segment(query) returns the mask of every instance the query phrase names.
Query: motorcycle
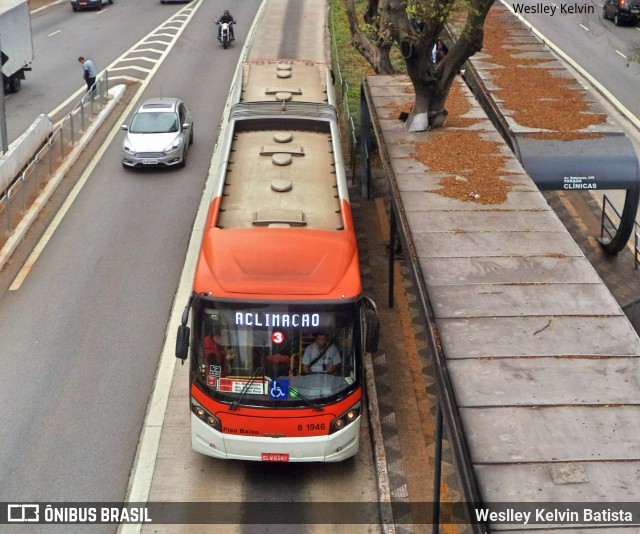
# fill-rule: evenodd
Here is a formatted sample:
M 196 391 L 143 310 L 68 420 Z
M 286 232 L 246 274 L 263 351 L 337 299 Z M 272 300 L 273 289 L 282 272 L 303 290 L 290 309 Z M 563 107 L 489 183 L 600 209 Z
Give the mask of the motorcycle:
M 231 36 L 230 32 L 230 28 L 231 24 L 235 24 L 235 22 L 228 23 L 216 21 L 216 25 L 217 24 L 221 26 L 220 36 L 219 39 L 222 44 L 224 49 L 227 49 L 232 40 L 235 40 Z

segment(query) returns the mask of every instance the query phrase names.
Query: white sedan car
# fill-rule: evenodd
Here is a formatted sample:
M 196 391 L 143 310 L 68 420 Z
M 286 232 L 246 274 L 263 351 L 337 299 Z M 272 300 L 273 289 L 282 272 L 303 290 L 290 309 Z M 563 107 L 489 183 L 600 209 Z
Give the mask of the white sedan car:
M 161 97 L 147 100 L 138 107 L 128 125 L 122 125 L 122 129 L 127 132 L 122 145 L 122 163 L 125 168 L 162 166 L 166 167 L 173 166 L 185 167 L 189 148 L 193 141 L 193 125 L 191 115 L 184 103 L 178 98 Z

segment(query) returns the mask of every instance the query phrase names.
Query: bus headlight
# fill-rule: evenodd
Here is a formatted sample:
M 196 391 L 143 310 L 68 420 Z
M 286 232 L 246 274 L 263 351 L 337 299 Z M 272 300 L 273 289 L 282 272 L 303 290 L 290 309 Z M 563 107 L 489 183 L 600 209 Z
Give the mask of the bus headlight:
M 361 410 L 361 403 L 359 402 L 354 405 L 347 411 L 332 421 L 330 426 L 329 433 L 330 434 L 334 433 L 341 430 L 350 424 L 354 421 L 360 416 Z
M 209 412 L 196 401 L 192 397 L 191 404 L 192 412 L 200 419 L 207 423 L 208 425 L 217 430 L 221 430 L 221 424 L 219 419 Z

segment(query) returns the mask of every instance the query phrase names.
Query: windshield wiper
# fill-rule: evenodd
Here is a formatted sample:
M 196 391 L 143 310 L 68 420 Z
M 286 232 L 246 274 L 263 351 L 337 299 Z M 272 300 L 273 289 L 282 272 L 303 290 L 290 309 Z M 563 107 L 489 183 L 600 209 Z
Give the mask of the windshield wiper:
M 234 411 L 237 410 L 239 402 L 241 401 L 251 386 L 255 381 L 258 375 L 258 373 L 263 372 L 263 367 L 258 367 L 253 374 L 250 379 L 246 384 L 238 397 L 230 406 L 230 410 Z
M 320 412 L 324 411 L 324 408 L 307 397 L 302 394 L 297 388 L 294 387 L 289 389 L 295 391 L 294 398 L 300 397 L 303 400 L 317 411 Z

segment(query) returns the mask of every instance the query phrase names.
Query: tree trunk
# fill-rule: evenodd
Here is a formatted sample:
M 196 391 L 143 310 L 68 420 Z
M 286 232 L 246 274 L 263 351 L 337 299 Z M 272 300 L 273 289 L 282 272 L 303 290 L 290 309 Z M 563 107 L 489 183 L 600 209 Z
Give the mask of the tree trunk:
M 444 126 L 448 114 L 445 105 L 452 83 L 467 59 L 473 55 L 482 48 L 484 20 L 494 0 L 478 0 L 474 3 L 477 9 L 469 11 L 464 29 L 449 51 L 437 66 L 432 63 L 431 51 L 437 35 L 433 35 L 433 41 L 427 42 L 426 36 L 422 35 L 418 44 L 414 45 L 412 54 L 405 56 L 407 72 L 413 83 L 415 92 L 415 105 L 407 121 L 407 130 L 412 131 L 421 131 L 438 128 Z
M 415 95 L 415 102 L 407 121 L 406 126 L 409 131 L 422 131 L 443 126 L 447 116 L 447 112 L 444 106 L 448 92 L 448 86 L 445 93 L 441 84 L 436 66 L 431 61 L 431 50 L 421 43 L 415 46 L 409 56 L 404 56 L 407 67 L 407 72 L 413 84 Z
M 385 36 L 379 29 L 379 37 L 375 45 L 371 42 L 361 30 L 358 21 L 354 0 L 345 0 L 345 4 L 352 40 L 352 44 L 370 64 L 374 70 L 376 74 L 394 74 L 397 72 L 392 65 L 390 57 L 390 51 L 393 44 L 393 41 L 390 35 Z
M 436 66 L 432 61 L 431 52 L 448 19 L 453 0 L 367 0 L 367 10 L 364 17 L 366 22 L 378 32 L 379 40 L 373 50 L 364 51 L 367 39 L 358 26 L 354 0 L 345 0 L 354 44 L 379 73 L 387 73 L 389 54 L 389 46 L 392 39 L 398 43 L 407 67 L 407 72 L 413 84 L 415 93 L 415 103 L 406 124 L 409 131 L 422 131 L 444 126 L 448 114 L 445 105 L 453 81 L 468 58 L 482 48 L 484 20 L 494 0 L 465 0 L 467 18 L 464 27 L 456 41 L 450 46 L 450 50 Z M 382 52 L 386 55 L 384 61 L 375 55 Z

